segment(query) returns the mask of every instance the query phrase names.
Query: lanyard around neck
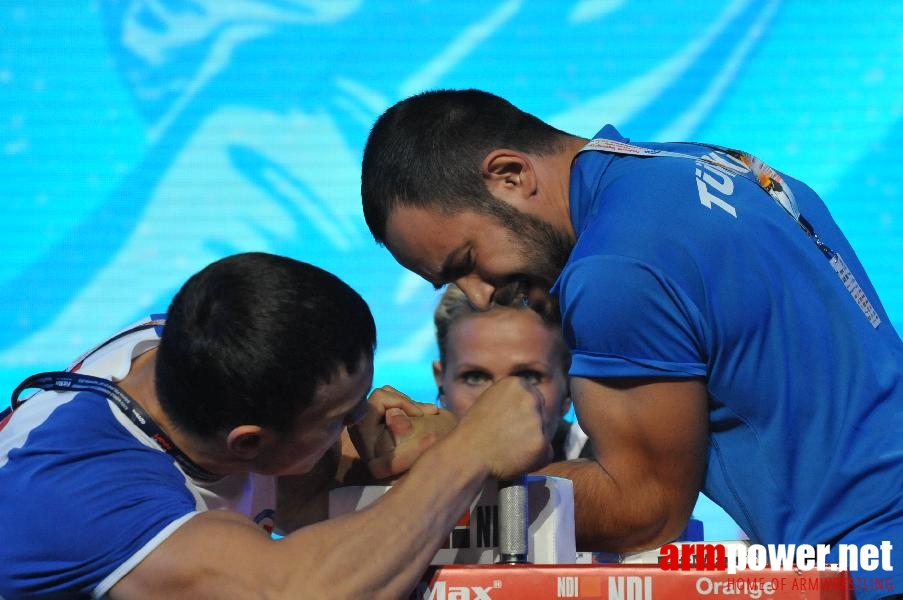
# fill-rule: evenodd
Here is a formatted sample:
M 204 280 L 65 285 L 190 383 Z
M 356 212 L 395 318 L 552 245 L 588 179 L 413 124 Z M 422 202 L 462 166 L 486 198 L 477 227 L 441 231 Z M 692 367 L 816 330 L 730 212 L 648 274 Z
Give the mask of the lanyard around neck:
M 578 152 L 593 151 L 643 157 L 671 157 L 687 159 L 708 164 L 715 168 L 745 177 L 755 182 L 795 221 L 828 260 L 836 273 L 873 328 L 880 326 L 881 320 L 871 303 L 840 255 L 823 242 L 811 224 L 801 213 L 791 190 L 782 177 L 777 171 L 756 157 L 746 152 L 713 145 L 695 144 L 714 151 L 701 156 L 665 150 L 644 147 L 602 138 L 593 138 Z
M 17 386 L 12 395 L 11 407 L 14 412 L 25 400 L 18 400 L 21 393 L 27 389 L 37 389 L 59 391 L 91 392 L 107 398 L 134 424 L 177 462 L 187 476 L 199 481 L 210 482 L 218 480 L 222 477 L 209 472 L 195 463 L 175 445 L 172 440 L 147 413 L 144 409 L 123 390 L 108 380 L 75 372 L 60 371 L 40 373 L 30 376 Z

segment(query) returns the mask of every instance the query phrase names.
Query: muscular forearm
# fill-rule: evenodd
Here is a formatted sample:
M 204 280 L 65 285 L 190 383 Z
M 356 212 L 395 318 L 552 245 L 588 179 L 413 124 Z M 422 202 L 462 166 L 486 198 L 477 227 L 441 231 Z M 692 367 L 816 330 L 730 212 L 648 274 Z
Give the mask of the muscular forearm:
M 467 509 L 489 472 L 486 465 L 444 442 L 420 459 L 401 483 L 367 509 L 300 529 L 277 541 L 245 517 L 232 511 L 205 511 L 188 520 L 111 589 L 109 596 L 117 600 L 162 597 L 179 600 L 265 598 L 404 598 L 411 592 L 454 523 Z
M 451 432 L 418 459 L 405 477 L 388 493 L 364 510 L 304 527 L 274 542 L 260 527 L 236 512 L 212 510 L 194 515 L 179 527 L 109 591 L 116 600 L 157 596 L 177 599 L 266 597 L 271 598 L 400 598 L 409 595 L 454 524 L 465 512 L 489 475 L 506 479 L 542 466 L 550 449 L 542 431 L 542 396 L 519 378 L 509 377 L 495 384 Z
M 578 419 L 593 444 L 598 459 L 558 463 L 547 467 L 545 472 L 574 480 L 576 529 L 580 549 L 624 552 L 651 548 L 675 539 L 685 527 L 704 479 L 708 431 L 707 393 L 704 380 L 698 379 L 682 380 L 629 378 L 599 380 L 576 377 L 571 379 L 571 391 Z
M 490 472 L 476 457 L 469 457 L 466 448 L 467 440 L 459 440 L 452 434 L 419 459 L 406 476 L 395 485 L 391 491 L 367 509 L 303 529 L 284 540 L 290 546 L 297 544 L 304 554 L 318 556 L 315 574 L 306 569 L 296 572 L 297 581 L 289 585 L 291 589 L 308 593 L 320 587 L 316 582 L 328 584 L 329 595 L 335 597 L 403 597 L 414 587 L 453 525 L 467 509 Z M 286 555 L 296 555 L 294 551 L 287 548 Z M 435 474 L 441 471 L 444 475 L 438 479 Z
M 667 500 L 667 494 L 652 481 L 618 481 L 598 462 L 587 458 L 548 464 L 540 473 L 567 478 L 574 482 L 575 526 L 578 550 L 592 551 L 625 552 L 652 548 L 675 539 L 683 529 L 692 509 L 675 509 L 675 504 Z

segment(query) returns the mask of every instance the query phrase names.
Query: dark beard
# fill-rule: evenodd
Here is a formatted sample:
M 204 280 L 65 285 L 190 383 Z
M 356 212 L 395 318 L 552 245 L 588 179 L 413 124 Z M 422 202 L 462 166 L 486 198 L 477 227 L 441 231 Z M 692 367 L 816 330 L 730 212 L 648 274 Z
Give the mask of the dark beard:
M 516 226 L 521 226 L 521 249 L 530 262 L 534 266 L 531 275 L 546 282 L 549 287 L 553 284 L 560 274 L 568 260 L 576 242 L 563 232 L 557 230 L 550 224 L 535 217 L 521 213 L 522 223 L 512 224 L 511 231 L 518 234 Z
M 543 299 L 530 298 L 529 306 L 546 318 L 560 321 L 557 303 L 547 292 L 563 269 L 575 244 L 575 239 L 535 216 L 524 213 L 505 203 L 499 201 L 493 211 L 495 219 L 510 232 L 517 243 L 517 247 L 529 268 L 522 273 L 513 274 L 510 282 L 495 291 L 494 300 L 496 304 L 507 305 L 518 303 L 526 303 L 526 293 L 533 288 L 543 288 L 546 293 Z

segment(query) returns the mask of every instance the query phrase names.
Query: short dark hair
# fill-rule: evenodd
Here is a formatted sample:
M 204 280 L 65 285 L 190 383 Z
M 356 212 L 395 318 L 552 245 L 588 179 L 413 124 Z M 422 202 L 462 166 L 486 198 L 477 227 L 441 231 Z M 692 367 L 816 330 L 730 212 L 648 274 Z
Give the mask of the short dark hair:
M 551 126 L 500 97 L 484 91 L 469 89 L 428 91 L 401 101 L 382 114 L 371 129 L 363 154 L 361 192 L 365 221 L 377 242 L 385 244 L 387 218 L 396 206 L 435 207 L 448 214 L 467 209 L 495 215 L 499 203 L 487 190 L 481 174 L 481 161 L 491 150 L 503 147 L 539 155 L 553 153 L 561 149 L 567 134 Z
M 374 318 L 362 297 L 335 275 L 301 261 L 265 253 L 244 253 L 217 260 L 190 278 L 172 299 L 156 358 L 156 389 L 161 406 L 176 426 L 201 437 L 215 436 L 241 424 L 255 424 L 284 433 L 296 424 L 298 415 L 310 405 L 318 385 L 329 381 L 343 366 L 352 374 L 363 357 L 372 359 L 376 343 Z

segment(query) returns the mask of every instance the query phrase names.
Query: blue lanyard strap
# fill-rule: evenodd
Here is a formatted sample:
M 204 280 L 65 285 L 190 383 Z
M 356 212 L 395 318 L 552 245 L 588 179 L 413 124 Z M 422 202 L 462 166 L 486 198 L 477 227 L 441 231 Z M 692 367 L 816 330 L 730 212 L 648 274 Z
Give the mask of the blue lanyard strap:
M 717 169 L 734 173 L 755 181 L 801 228 L 827 259 L 843 284 L 872 326 L 876 328 L 880 325 L 881 319 L 839 253 L 835 252 L 819 237 L 811 223 L 801 214 L 791 189 L 777 171 L 756 157 L 745 152 L 709 144 L 693 144 L 722 153 L 723 157 L 713 152 L 702 156 L 644 147 L 602 138 L 593 138 L 579 152 L 596 151 L 617 154 L 644 157 L 676 157 L 705 163 Z
M 144 409 L 123 390 L 108 380 L 75 372 L 62 371 L 40 373 L 30 376 L 20 383 L 12 393 L 11 410 L 14 411 L 28 399 L 20 400 L 19 397 L 25 389 L 37 389 L 59 391 L 91 392 L 110 399 L 123 414 L 162 449 L 174 459 L 188 476 L 199 481 L 209 482 L 220 480 L 222 476 L 211 473 L 196 464 L 176 446 L 172 440 L 147 413 Z

